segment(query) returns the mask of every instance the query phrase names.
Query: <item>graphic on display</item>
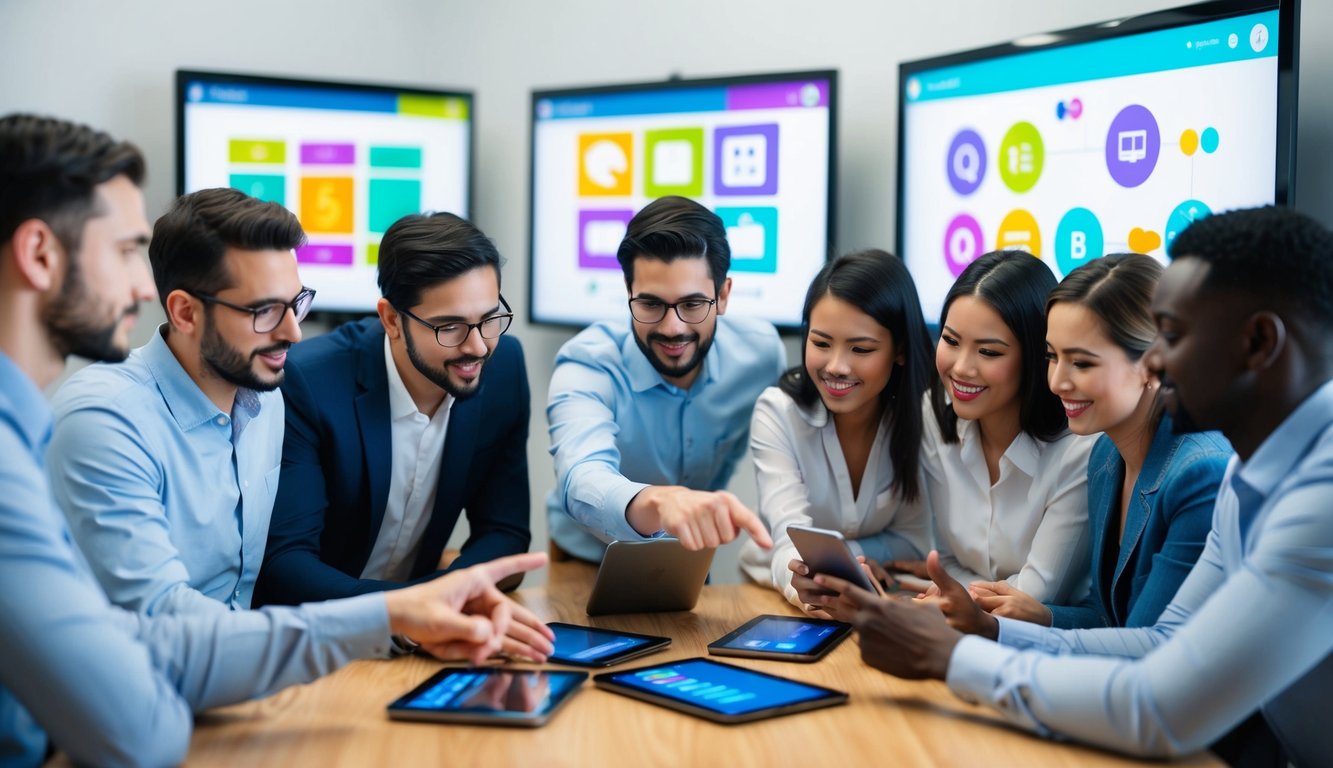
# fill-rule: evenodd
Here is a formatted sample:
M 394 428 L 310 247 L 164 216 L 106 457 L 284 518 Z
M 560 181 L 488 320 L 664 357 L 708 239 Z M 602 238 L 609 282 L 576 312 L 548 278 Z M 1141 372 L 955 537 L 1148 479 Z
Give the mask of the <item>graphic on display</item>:
M 719 215 L 726 232 L 734 278 L 728 313 L 763 317 L 783 325 L 798 326 L 804 291 L 828 255 L 828 223 L 831 73 L 820 73 L 820 78 L 662 86 L 533 96 L 532 316 L 536 321 L 582 324 L 599 319 L 626 320 L 625 287 L 616 255 L 630 220 L 652 200 L 671 195 L 692 198 Z
M 393 89 L 183 72 L 179 76 L 182 103 L 183 187 L 185 191 L 228 185 L 255 197 L 288 207 L 300 220 L 309 242 L 295 251 L 304 284 L 317 290 L 318 309 L 372 312 L 380 294 L 375 279 L 379 243 L 385 231 L 404 215 L 426 211 L 446 211 L 467 217 L 470 164 L 470 96 L 400 92 Z
M 979 50 L 972 61 L 955 54 L 936 68 L 929 62 L 904 64 L 901 153 L 900 251 L 916 282 L 928 321 L 934 323 L 949 287 L 965 267 L 988 249 L 1020 249 L 1046 261 L 1058 278 L 1108 252 L 1135 251 L 1164 261 L 1172 241 L 1190 223 L 1217 210 L 1272 203 L 1276 186 L 1278 83 L 1277 10 L 998 57 Z

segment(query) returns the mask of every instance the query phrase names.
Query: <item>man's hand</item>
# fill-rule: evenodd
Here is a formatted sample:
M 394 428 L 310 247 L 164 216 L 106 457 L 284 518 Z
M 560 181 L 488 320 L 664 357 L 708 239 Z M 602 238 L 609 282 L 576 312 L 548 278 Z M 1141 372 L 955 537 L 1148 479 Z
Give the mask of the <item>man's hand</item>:
M 626 519 L 634 529 L 645 536 L 662 529 L 678 539 L 686 550 L 714 548 L 734 540 L 742 530 L 749 532 L 757 544 L 766 549 L 772 548 L 772 540 L 763 522 L 734 495 L 726 491 L 710 492 L 693 490 L 679 486 L 649 486 L 635 496 L 626 511 Z
M 542 662 L 553 650 L 554 634 L 532 612 L 508 599 L 495 586 L 496 582 L 514 574 L 533 570 L 546 564 L 546 553 L 530 553 L 506 557 L 450 573 L 423 584 L 385 593 L 391 634 L 408 636 L 438 658 L 465 658 L 477 665 L 499 651 L 534 662 Z
M 962 636 L 949 626 L 937 608 L 916 601 L 877 596 L 836 577 L 820 574 L 815 577 L 815 582 L 822 587 L 838 592 L 838 597 L 821 597 L 821 602 L 826 608 L 835 601 L 839 603 L 836 609 L 859 633 L 862 658 L 870 666 L 898 677 L 910 679 L 945 679 L 952 651 Z
M 1053 619 L 1050 609 L 1039 601 L 1005 581 L 994 582 L 973 582 L 970 586 L 970 590 L 979 606 L 994 616 L 1002 616 L 1045 626 L 1051 626 Z
M 940 563 L 938 552 L 932 550 L 926 559 L 927 573 L 933 582 L 934 602 L 939 611 L 943 613 L 949 626 L 963 633 L 979 635 L 995 641 L 998 637 L 998 621 L 975 603 L 967 589 L 951 576 Z

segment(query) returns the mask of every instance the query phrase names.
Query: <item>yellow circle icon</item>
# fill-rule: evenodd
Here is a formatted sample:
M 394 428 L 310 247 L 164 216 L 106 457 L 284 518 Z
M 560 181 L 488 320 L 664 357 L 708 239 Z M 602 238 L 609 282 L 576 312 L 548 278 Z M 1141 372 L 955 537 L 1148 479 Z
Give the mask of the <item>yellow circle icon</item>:
M 997 250 L 1024 250 L 1039 258 L 1041 254 L 1041 236 L 1037 222 L 1032 214 L 1024 209 L 1014 209 L 1005 216 L 999 227 L 995 246 Z
M 1186 129 L 1181 135 L 1179 144 L 1182 152 L 1187 156 L 1191 156 L 1197 151 L 1199 144 L 1199 135 L 1192 129 Z

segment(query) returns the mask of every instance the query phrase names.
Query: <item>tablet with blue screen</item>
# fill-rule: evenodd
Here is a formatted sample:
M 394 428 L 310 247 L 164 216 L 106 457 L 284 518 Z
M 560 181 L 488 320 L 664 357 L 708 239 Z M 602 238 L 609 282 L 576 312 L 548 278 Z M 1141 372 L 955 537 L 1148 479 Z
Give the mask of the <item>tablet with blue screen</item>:
M 549 626 L 555 634 L 554 651 L 547 659 L 553 663 L 590 667 L 603 667 L 612 665 L 666 648 L 671 644 L 671 638 L 555 622 L 550 622 Z
M 742 723 L 842 704 L 849 698 L 846 693 L 703 658 L 693 658 L 617 672 L 602 673 L 593 678 L 597 687 L 724 724 Z
M 585 672 L 569 671 L 523 670 L 493 667 L 489 668 L 445 668 L 388 706 L 390 719 L 536 727 L 545 724 L 556 710 L 576 693 L 588 676 Z
M 806 662 L 815 662 L 841 642 L 851 631 L 850 625 L 838 621 L 800 617 L 763 615 L 753 619 L 737 629 L 707 646 L 710 654 Z

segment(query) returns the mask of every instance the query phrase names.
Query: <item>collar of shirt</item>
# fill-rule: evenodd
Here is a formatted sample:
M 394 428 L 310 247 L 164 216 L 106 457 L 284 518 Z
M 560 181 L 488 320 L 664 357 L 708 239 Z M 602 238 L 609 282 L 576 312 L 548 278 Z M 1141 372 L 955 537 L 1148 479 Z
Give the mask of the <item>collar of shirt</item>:
M 1036 477 L 1039 467 L 1041 452 L 1036 439 L 1025 431 L 1021 430 L 1003 454 L 1002 460 L 1006 459 L 1019 471 L 1030 477 Z M 958 418 L 957 422 L 964 455 L 971 455 L 974 451 L 977 456 L 983 455 L 981 443 L 980 425 L 975 421 Z
M 1310 450 L 1313 442 L 1322 434 L 1333 419 L 1333 380 L 1326 382 L 1294 410 L 1262 443 L 1249 460 L 1243 463 L 1233 475 L 1233 484 L 1242 483 L 1258 496 L 1266 498 L 1286 478 Z
M 52 434 L 53 420 L 51 410 L 39 388 L 9 357 L 0 351 L 0 418 L 11 421 L 39 464 L 43 463 L 44 455 Z
M 384 340 L 384 349 L 385 363 L 389 393 L 389 405 L 391 420 L 396 421 L 410 417 L 414 418 L 420 412 L 406 387 L 396 366 L 392 353 L 389 339 L 386 333 Z M 454 401 L 454 397 L 448 393 L 434 415 L 441 416 L 450 411 Z
M 166 342 L 167 324 L 162 324 L 142 349 L 142 359 L 152 374 L 170 412 L 182 431 L 188 431 L 212 420 L 225 425 L 232 420 L 232 415 L 223 413 L 206 395 L 183 368 Z M 248 422 L 258 415 L 262 404 L 259 394 L 244 388 L 238 388 L 235 410 L 241 410 L 243 423 L 233 428 L 235 438 Z
M 666 381 L 639 347 L 632 323 L 622 343 L 621 352 L 630 386 L 634 392 L 644 392 L 658 385 L 674 393 L 679 393 L 685 391 Z M 703 362 L 703 369 L 701 376 L 705 383 L 711 383 L 722 375 L 721 364 L 721 355 L 718 350 L 720 337 L 724 326 L 721 322 L 716 322 L 713 340 Z

